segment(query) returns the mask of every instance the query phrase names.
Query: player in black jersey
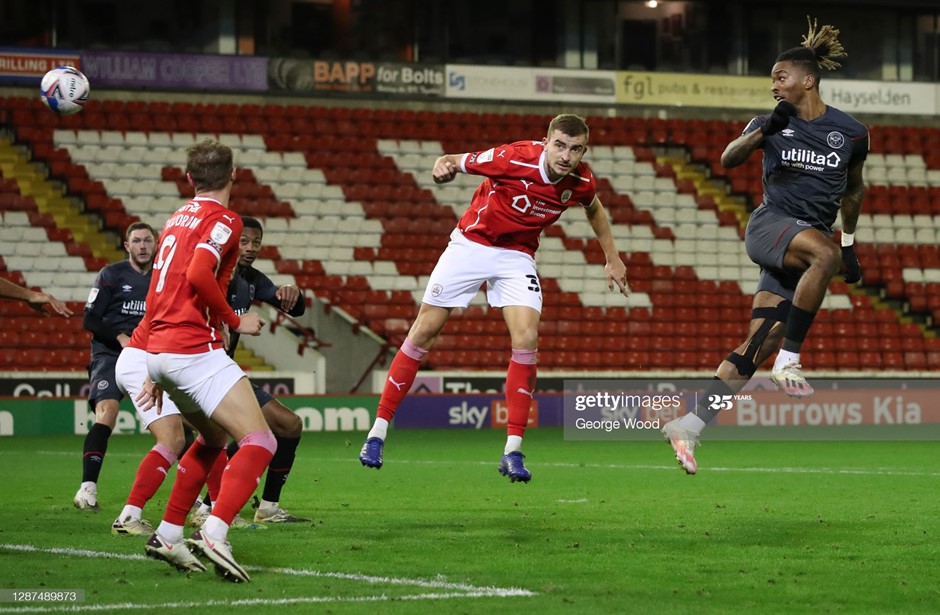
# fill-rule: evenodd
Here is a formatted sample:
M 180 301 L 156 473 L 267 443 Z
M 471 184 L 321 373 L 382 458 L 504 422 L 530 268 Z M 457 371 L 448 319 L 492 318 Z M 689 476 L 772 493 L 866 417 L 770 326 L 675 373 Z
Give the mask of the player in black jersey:
M 845 113 L 822 102 L 818 88 L 822 69 L 832 70 L 840 66 L 837 60 L 847 55 L 838 39 L 839 30 L 825 24 L 820 29 L 812 19 L 802 45 L 780 53 L 771 71 L 773 97 L 779 102 L 771 114 L 752 118 L 740 136 L 729 144 L 721 156 L 722 167 L 731 168 L 744 163 L 757 149 L 763 149 L 763 202 L 751 215 L 744 238 L 748 255 L 761 269 L 747 339 L 721 363 L 698 408 L 662 427 L 682 467 L 691 475 L 698 469 L 693 453 L 702 429 L 720 410 L 723 404 L 711 404 L 710 399 L 730 399 L 753 375 L 758 367 L 780 348 L 770 375 L 776 386 L 792 397 L 807 397 L 814 392 L 801 373 L 800 350 L 833 276 L 844 266 L 844 280 L 851 285 L 860 281 L 861 272 L 854 246 L 854 235 L 864 194 L 863 167 L 868 151 L 869 135 L 867 128 Z M 841 250 L 831 239 L 837 215 L 842 221 Z
M 142 222 L 135 222 L 128 227 L 125 234 L 124 248 L 128 253 L 128 259 L 105 266 L 97 275 L 85 306 L 83 324 L 84 328 L 92 333 L 91 351 L 89 404 L 95 409 L 95 421 L 84 441 L 82 483 L 73 500 L 76 508 L 98 511 L 97 484 L 109 438 L 115 425 L 122 394 L 115 381 L 115 365 L 121 351 L 145 313 L 147 292 L 150 284 L 157 234 L 151 226 Z
M 258 523 L 277 523 L 306 522 L 310 520 L 292 515 L 279 506 L 280 493 L 292 467 L 302 432 L 302 422 L 298 416 L 263 389 L 253 384 L 254 391 L 265 418 L 277 441 L 277 449 L 269 465 L 259 506 L 253 520 Z M 238 315 L 245 313 L 255 301 L 264 302 L 295 317 L 305 314 L 305 301 L 299 289 L 292 285 L 277 286 L 264 274 L 252 266 L 262 246 L 263 228 L 258 219 L 242 216 L 243 229 L 240 241 L 240 256 L 228 289 L 228 303 Z M 196 526 L 202 517 L 208 515 L 207 496 L 200 510 L 195 512 L 190 522 Z M 229 355 L 233 357 L 239 340 L 238 333 L 231 333 L 227 349 Z M 229 448 L 229 456 L 234 455 L 238 447 L 233 443 Z

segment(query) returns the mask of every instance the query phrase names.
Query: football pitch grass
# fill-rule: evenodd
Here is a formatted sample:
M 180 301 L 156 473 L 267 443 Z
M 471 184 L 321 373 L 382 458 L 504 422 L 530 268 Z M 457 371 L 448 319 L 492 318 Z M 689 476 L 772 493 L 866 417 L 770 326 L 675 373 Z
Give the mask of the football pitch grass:
M 356 459 L 364 434 L 306 433 L 282 498 L 282 506 L 315 522 L 230 532 L 235 555 L 252 576 L 251 584 L 230 584 L 210 572 L 187 575 L 142 555 L 145 538 L 110 535 L 110 524 L 121 509 L 140 458 L 153 445 L 149 436 L 112 437 L 99 486 L 101 513 L 80 512 L 70 503 L 80 479 L 81 436 L 0 438 L 3 495 L 0 505 L 0 589 L 82 589 L 84 603 L 0 602 L 0 613 L 28 612 L 163 613 L 184 611 L 362 613 L 809 613 L 935 613 L 940 611 L 937 442 L 709 441 L 699 451 L 699 475 L 687 476 L 675 465 L 670 447 L 662 441 L 576 442 L 564 440 L 561 430 L 533 429 L 526 438 L 527 463 L 535 478 L 528 484 L 512 484 L 496 472 L 504 436 L 500 431 L 391 431 L 382 471 L 363 468 Z M 169 492 L 169 479 L 143 515 L 157 525 Z

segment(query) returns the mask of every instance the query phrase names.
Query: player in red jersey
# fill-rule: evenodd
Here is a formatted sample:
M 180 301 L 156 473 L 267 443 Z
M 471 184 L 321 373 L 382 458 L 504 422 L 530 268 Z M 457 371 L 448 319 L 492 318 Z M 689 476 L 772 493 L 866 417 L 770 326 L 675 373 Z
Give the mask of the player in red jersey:
M 277 446 L 273 434 L 267 426 L 245 373 L 225 352 L 222 330 L 223 323 L 240 334 L 258 335 L 263 324 L 258 314 L 249 312 L 239 317 L 227 303 L 225 293 L 239 254 L 238 246 L 243 224 L 239 216 L 227 208 L 235 175 L 231 148 L 209 138 L 187 149 L 186 176 L 195 189 L 195 197 L 170 216 L 162 231 L 148 297 L 146 317 L 148 322 L 147 365 L 150 378 L 167 392 L 200 435 L 182 458 L 162 522 L 151 536 L 145 548 L 147 554 L 184 570 L 205 570 L 186 545 L 210 559 L 221 576 L 238 583 L 250 580 L 247 573 L 233 558 L 227 536 L 230 522 L 252 495 Z M 240 453 L 230 461 L 224 473 L 216 504 L 205 525 L 183 542 L 183 528 L 187 514 L 205 482 L 206 477 L 225 447 L 229 435 L 239 443 Z M 161 392 L 149 389 L 150 394 L 157 399 Z
M 455 308 L 466 308 L 485 281 L 489 305 L 501 309 L 511 336 L 512 354 L 505 387 L 508 409 L 508 437 L 498 470 L 513 482 L 526 482 L 532 478 L 522 459 L 521 446 L 535 386 L 538 327 L 542 304 L 542 295 L 534 257 L 542 230 L 556 221 L 567 208 L 582 207 L 606 256 L 605 273 L 610 291 L 616 285 L 622 294 L 627 294 L 626 270 L 613 241 L 606 211 L 596 195 L 596 182 L 590 170 L 580 161 L 587 150 L 589 128 L 580 116 L 565 114 L 553 118 L 542 141 L 521 141 L 480 152 L 444 155 L 437 159 L 431 173 L 436 183 L 451 182 L 459 171 L 484 177 L 431 275 L 416 319 L 391 365 L 373 425 L 359 456 L 362 465 L 381 469 L 388 424 L 413 383 L 421 360 L 426 356 Z

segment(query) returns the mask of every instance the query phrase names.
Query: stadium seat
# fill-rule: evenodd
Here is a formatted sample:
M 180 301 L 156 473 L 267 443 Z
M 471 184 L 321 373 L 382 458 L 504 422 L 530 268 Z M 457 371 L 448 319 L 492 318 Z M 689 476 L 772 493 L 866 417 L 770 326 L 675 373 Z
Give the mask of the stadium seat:
M 165 215 L 181 172 L 166 156 L 198 134 L 228 133 L 240 143 L 239 166 L 255 171 L 257 176 L 239 175 L 232 206 L 269 219 L 267 230 L 276 238 L 277 271 L 309 278 L 315 291 L 338 292 L 352 275 L 355 293 L 392 291 L 398 280 L 408 284 L 395 304 L 406 321 L 417 307 L 412 292 L 422 291 L 418 276 L 428 274 L 475 185 L 467 176 L 442 190 L 434 185 L 426 171 L 434 157 L 456 145 L 474 147 L 468 136 L 452 128 L 483 117 L 475 113 L 263 104 L 145 103 L 131 101 L 88 108 L 79 117 L 46 129 L 28 107 L 6 107 L 24 136 L 36 140 L 32 150 L 104 224 L 115 230 L 131 218 L 121 202 L 107 195 L 123 191 L 146 216 Z M 586 305 L 600 311 L 581 322 L 601 322 L 631 337 L 632 355 L 626 350 L 621 360 L 637 369 L 660 365 L 683 369 L 714 369 L 713 353 L 723 353 L 745 335 L 750 301 L 741 288 L 752 289 L 755 271 L 742 252 L 722 248 L 741 233 L 746 214 L 729 210 L 720 191 L 710 193 L 648 147 L 652 142 L 703 160 L 715 179 L 755 202 L 759 197 L 759 162 L 729 170 L 713 164 L 726 144 L 740 132 L 741 122 L 698 119 L 653 119 L 592 117 L 592 159 L 602 200 L 607 204 L 627 265 L 633 296 L 624 305 L 649 305 L 642 313 L 613 303 L 617 295 L 599 294 L 590 270 L 605 261 L 588 225 L 570 214 L 548 231 L 538 258 L 546 299 L 543 326 L 550 328 L 571 320 L 567 308 L 583 314 Z M 869 186 L 865 209 L 871 240 L 858 241 L 867 290 L 898 301 L 899 309 L 873 305 L 870 298 L 833 285 L 827 305 L 852 307 L 839 317 L 867 332 L 856 337 L 855 362 L 873 363 L 872 353 L 881 351 L 881 365 L 887 369 L 909 364 L 930 366 L 924 331 L 899 326 L 906 310 L 929 317 L 940 314 L 940 296 L 924 278 L 940 268 L 932 217 L 940 214 L 940 174 L 931 185 L 932 171 L 940 172 L 940 158 L 916 150 L 927 142 L 927 131 L 906 127 L 891 138 L 875 137 L 865 172 Z M 539 115 L 492 114 L 492 129 L 479 137 L 494 140 L 539 126 L 548 119 Z M 36 204 L 0 186 L 0 209 L 30 211 L 37 222 L 63 239 L 53 217 L 39 213 Z M 600 366 L 612 358 L 603 354 L 578 355 L 569 350 L 551 360 L 562 367 L 578 367 L 579 360 Z M 112 164 L 102 170 L 122 174 L 134 184 L 123 186 L 87 173 L 82 164 Z M 91 260 L 87 247 L 72 241 L 61 244 L 67 254 Z M 369 310 L 369 318 L 385 322 L 394 310 L 389 303 Z M 832 369 L 843 369 L 850 356 L 830 357 L 818 352 Z M 310 135 L 321 135 L 331 153 L 311 150 Z M 147 178 L 145 168 L 125 165 L 130 157 L 143 164 L 157 164 L 157 173 Z M 37 248 L 11 244 L 9 255 L 32 255 Z M 834 310 L 826 307 L 817 318 L 817 327 L 833 318 Z M 171 191 L 166 202 L 139 193 Z M 652 332 L 653 324 L 672 323 L 671 331 Z M 710 336 L 688 328 L 709 322 Z M 581 333 L 590 340 L 604 335 L 595 329 Z M 382 305 L 379 295 L 368 295 L 370 305 Z M 477 360 L 455 354 L 454 360 L 470 364 Z M 382 225 L 365 230 L 364 220 Z M 412 133 L 401 139 L 403 125 Z M 291 221 L 279 227 L 273 220 Z M 433 365 L 449 366 L 438 358 Z

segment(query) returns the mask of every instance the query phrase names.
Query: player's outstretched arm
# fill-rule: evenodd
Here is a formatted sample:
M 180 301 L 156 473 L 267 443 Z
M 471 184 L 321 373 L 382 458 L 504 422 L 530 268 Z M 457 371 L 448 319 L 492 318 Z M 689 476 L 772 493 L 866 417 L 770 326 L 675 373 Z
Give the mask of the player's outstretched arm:
M 626 276 L 626 268 L 613 241 L 608 214 L 596 195 L 591 204 L 584 208 L 585 214 L 606 257 L 605 274 L 609 290 L 613 290 L 615 285 L 624 296 L 630 292 Z
M 255 300 L 268 304 L 294 317 L 304 315 L 306 306 L 302 292 L 296 285 L 287 284 L 277 287 L 264 273 L 258 272 L 255 282 Z
M 0 277 L 0 297 L 23 301 L 29 304 L 30 307 L 41 314 L 45 315 L 48 313 L 43 309 L 46 304 L 56 313 L 64 317 L 72 316 L 72 312 L 65 303 L 57 299 L 49 293 L 31 290 L 18 285 L 4 278 Z
M 43 315 L 47 313 L 42 306 L 48 305 L 55 313 L 64 317 L 68 317 L 74 315 L 64 302 L 60 301 L 50 294 L 45 292 L 38 292 L 33 300 L 28 301 L 31 308 Z
M 726 168 L 733 168 L 743 164 L 756 149 L 760 146 L 764 139 L 764 134 L 758 129 L 737 138 L 728 144 L 721 156 L 720 161 L 722 166 Z
M 460 160 L 464 154 L 445 154 L 437 159 L 432 169 L 432 176 L 435 183 L 440 184 L 447 183 L 453 180 L 460 169 Z

